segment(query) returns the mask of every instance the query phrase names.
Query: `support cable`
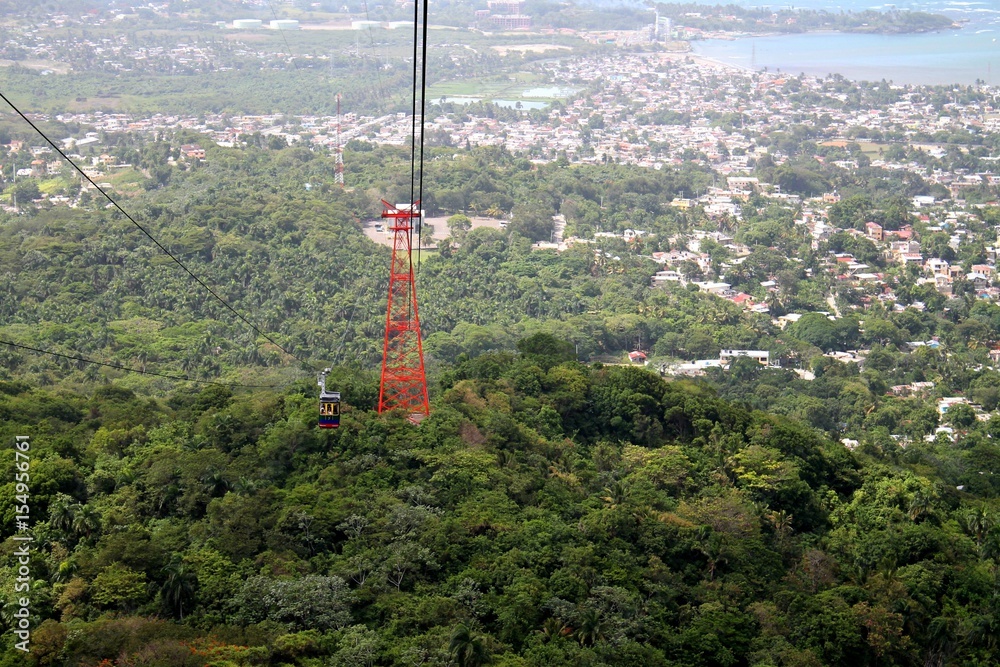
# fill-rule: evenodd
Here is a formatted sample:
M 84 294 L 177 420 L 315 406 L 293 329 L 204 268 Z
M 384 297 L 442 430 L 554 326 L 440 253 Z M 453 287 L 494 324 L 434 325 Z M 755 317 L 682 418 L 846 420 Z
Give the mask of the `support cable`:
M 414 20 L 412 66 L 411 132 L 411 170 L 410 193 L 410 211 L 408 237 L 410 252 L 408 259 L 410 276 L 413 276 L 412 252 L 414 227 L 413 222 L 414 205 L 417 206 L 417 218 L 422 228 L 423 221 L 419 214 L 423 204 L 415 199 L 416 192 L 417 136 L 417 95 L 419 67 L 418 69 L 419 43 L 419 2 L 414 3 Z M 408 314 L 412 306 L 412 300 L 408 298 Z M 417 236 L 418 244 L 420 235 L 418 230 Z
M 332 366 L 336 366 L 344 350 L 346 342 L 346 338 L 350 330 L 350 327 L 357 309 L 359 298 L 355 302 L 348 320 L 345 326 L 345 330 L 340 343 L 331 363 Z
M 5 102 L 90 184 L 99 192 L 127 219 L 149 239 L 154 245 L 171 259 L 199 285 L 241 321 L 247 325 L 257 334 L 265 339 L 287 355 L 295 359 L 305 366 L 317 369 L 316 367 L 285 348 L 243 315 L 164 246 L 144 227 L 138 222 L 113 198 L 88 175 L 74 161 L 13 103 L 1 92 L 0 98 Z
M 414 3 L 414 22 L 412 68 L 411 127 L 411 171 L 410 194 L 410 210 L 412 214 L 415 198 L 416 160 L 417 104 L 418 66 L 418 53 L 419 23 L 418 2 Z M 409 242 L 412 249 L 412 236 L 413 228 L 411 216 L 410 221 Z
M 377 98 L 379 111 L 384 113 L 384 107 L 382 103 L 385 98 L 385 89 L 383 85 L 381 73 L 382 68 L 379 62 L 378 55 L 375 47 L 374 34 L 371 25 L 367 0 L 363 0 L 363 7 L 370 37 L 370 46 L 372 53 L 373 61 L 375 65 L 378 85 L 378 94 Z M 360 57 L 360 48 L 358 56 Z
M 277 29 L 281 36 L 286 46 L 288 53 L 289 58 L 293 68 L 296 68 L 292 52 L 284 30 L 279 27 L 275 28 Z M 270 0 L 268 0 L 268 5 L 276 22 L 279 21 L 278 17 Z
M 422 31 L 423 35 L 421 67 L 421 108 L 420 133 L 419 188 L 418 201 L 423 205 L 424 148 L 426 97 L 427 51 L 428 23 L 428 10 L 429 0 L 424 0 L 423 9 L 423 24 Z M 418 252 L 417 271 L 420 267 L 421 247 L 420 233 L 418 233 Z M 421 233 L 424 221 L 421 216 Z
M 128 372 L 176 380 L 210 385 L 247 388 L 281 388 L 289 385 L 263 385 L 232 383 L 205 380 L 132 368 L 112 363 L 99 361 L 83 357 L 55 352 L 24 345 L 5 340 L 0 340 L 0 344 L 4 344 L 16 348 L 37 353 L 99 366 L 108 367 Z

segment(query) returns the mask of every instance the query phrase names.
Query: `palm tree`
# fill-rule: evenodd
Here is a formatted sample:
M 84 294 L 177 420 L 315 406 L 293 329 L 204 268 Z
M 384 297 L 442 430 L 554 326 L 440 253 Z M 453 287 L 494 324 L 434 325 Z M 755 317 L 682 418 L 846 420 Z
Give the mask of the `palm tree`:
M 180 495 L 180 489 L 175 482 L 160 488 L 157 493 L 158 500 L 157 505 L 157 511 L 162 512 Z
M 605 495 L 601 496 L 601 499 L 609 509 L 614 509 L 627 502 L 631 494 L 631 490 L 628 485 L 617 479 L 604 489 Z
M 541 629 L 537 631 L 539 633 L 544 636 L 546 641 L 551 641 L 557 637 L 566 635 L 571 632 L 570 628 L 554 617 L 549 617 L 543 624 Z
M 768 513 L 768 518 L 774 526 L 779 542 L 784 542 L 790 534 L 792 530 L 792 526 L 793 516 L 784 510 L 779 510 Z
M 980 507 L 969 513 L 966 518 L 966 524 L 969 531 L 975 536 L 977 547 L 981 547 L 984 538 L 990 531 L 993 527 L 995 522 L 991 513 L 984 507 Z
M 603 633 L 604 627 L 599 610 L 591 608 L 584 611 L 581 616 L 579 622 L 579 626 L 576 631 L 576 636 L 581 645 L 592 645 L 605 638 Z
M 915 521 L 922 515 L 929 512 L 931 505 L 929 498 L 924 494 L 917 490 L 908 508 L 908 515 L 911 520 Z
M 68 533 L 73 528 L 74 518 L 74 509 L 79 506 L 73 503 L 73 499 L 69 496 L 61 493 L 54 502 L 50 505 L 49 524 L 53 529 Z
M 486 664 L 489 659 L 489 652 L 484 637 L 475 632 L 463 622 L 452 633 L 449 645 L 449 652 L 454 656 L 459 667 L 479 667 Z
M 164 569 L 166 578 L 161 588 L 161 594 L 164 601 L 172 610 L 176 609 L 180 620 L 183 620 L 183 605 L 193 597 L 197 582 L 196 576 L 180 559 L 173 559 Z
M 62 583 L 67 583 L 75 576 L 79 569 L 77 562 L 72 559 L 61 562 L 56 570 L 51 577 L 53 582 Z
M 88 538 L 101 529 L 101 516 L 99 512 L 91 506 L 87 505 L 76 504 L 71 509 L 73 516 L 72 528 L 77 537 Z
M 231 488 L 231 484 L 225 477 L 224 473 L 220 470 L 213 468 L 202 476 L 202 482 L 206 491 L 213 497 L 222 496 Z

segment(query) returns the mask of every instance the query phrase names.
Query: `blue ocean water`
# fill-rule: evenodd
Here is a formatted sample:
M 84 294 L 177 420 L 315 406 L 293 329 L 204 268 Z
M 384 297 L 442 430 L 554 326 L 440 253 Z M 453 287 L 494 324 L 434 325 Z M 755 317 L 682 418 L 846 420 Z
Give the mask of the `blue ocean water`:
M 712 2 L 708 4 L 735 4 L 745 7 L 756 7 L 824 9 L 830 12 L 901 9 L 939 13 L 961 22 L 962 28 L 933 33 L 905 35 L 878 35 L 827 33 L 742 38 L 734 41 L 706 40 L 694 43 L 695 53 L 742 67 L 818 75 L 837 73 L 854 80 L 886 80 L 902 84 L 971 84 L 979 80 L 997 86 L 1000 81 L 1000 3 L 980 0 L 903 0 L 893 3 L 878 3 L 861 0 L 842 0 L 836 3 L 828 0 L 800 0 L 794 4 L 750 2 Z

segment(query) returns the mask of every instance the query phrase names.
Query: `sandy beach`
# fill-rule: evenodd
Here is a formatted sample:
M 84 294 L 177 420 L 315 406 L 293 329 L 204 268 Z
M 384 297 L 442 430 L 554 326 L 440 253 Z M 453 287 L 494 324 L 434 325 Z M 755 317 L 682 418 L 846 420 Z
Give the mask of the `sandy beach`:
M 756 70 L 746 67 L 699 55 L 689 52 L 685 53 L 665 53 L 660 55 L 662 60 L 675 62 L 691 60 L 697 64 L 731 72 L 738 72 L 748 74 L 756 73 Z

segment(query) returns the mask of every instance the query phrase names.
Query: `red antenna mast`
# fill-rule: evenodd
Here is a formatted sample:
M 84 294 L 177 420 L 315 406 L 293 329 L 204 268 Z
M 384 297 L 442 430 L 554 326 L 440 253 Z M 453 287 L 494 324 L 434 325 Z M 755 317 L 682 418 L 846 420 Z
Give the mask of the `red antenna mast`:
M 412 257 L 411 234 L 414 228 L 413 219 L 421 219 L 420 202 L 393 206 L 383 200 L 385 208 L 381 217 L 391 220 L 389 229 L 393 234 L 393 242 L 379 405 L 379 413 L 397 409 L 405 410 L 413 421 L 418 422 L 429 414 L 429 408 Z
M 341 133 L 341 96 L 339 92 L 337 95 L 337 116 L 336 139 L 335 168 L 335 183 L 339 184 L 343 189 L 344 185 L 344 175 L 343 152 Z

